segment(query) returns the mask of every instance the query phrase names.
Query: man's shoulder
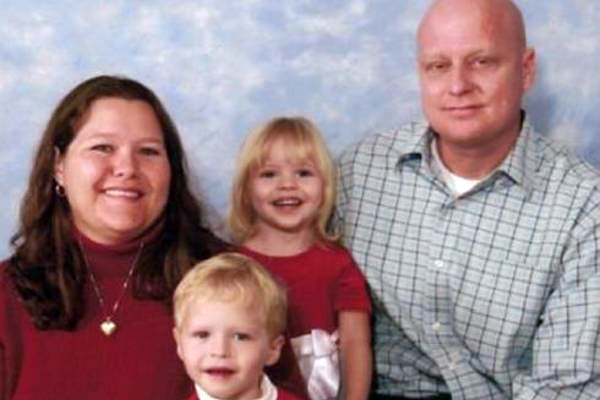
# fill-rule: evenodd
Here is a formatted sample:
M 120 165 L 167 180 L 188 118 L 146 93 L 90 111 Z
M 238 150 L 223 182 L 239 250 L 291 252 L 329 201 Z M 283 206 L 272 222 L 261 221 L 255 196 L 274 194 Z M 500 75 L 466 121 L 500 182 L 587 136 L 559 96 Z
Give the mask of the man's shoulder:
M 539 164 L 538 171 L 541 176 L 556 181 L 560 181 L 562 185 L 568 187 L 574 185 L 586 188 L 590 190 L 596 190 L 600 189 L 600 170 L 587 161 L 579 155 L 571 148 L 550 138 L 548 138 L 540 134 L 536 134 L 534 138 L 539 159 Z
M 370 159 L 374 158 L 396 157 L 406 152 L 412 151 L 413 149 L 422 138 L 427 130 L 427 124 L 423 121 L 412 121 L 392 129 L 370 133 L 343 151 L 340 158 L 342 162 L 349 162 L 366 157 Z

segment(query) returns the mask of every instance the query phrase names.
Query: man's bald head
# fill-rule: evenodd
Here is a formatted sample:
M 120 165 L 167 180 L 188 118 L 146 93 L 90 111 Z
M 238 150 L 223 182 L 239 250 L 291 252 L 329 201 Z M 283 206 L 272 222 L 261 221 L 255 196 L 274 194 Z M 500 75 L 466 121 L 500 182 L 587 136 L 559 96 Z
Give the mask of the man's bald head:
M 421 38 L 424 32 L 432 25 L 443 23 L 446 24 L 459 20 L 451 18 L 454 15 L 468 13 L 477 13 L 483 24 L 490 30 L 499 30 L 501 35 L 506 35 L 513 38 L 515 46 L 523 50 L 526 48 L 526 36 L 524 23 L 522 13 L 512 0 L 435 0 L 431 5 L 420 22 L 417 34 L 417 39 L 419 46 L 419 51 L 421 46 Z
M 524 23 L 521 13 L 511 0 L 435 0 L 421 21 L 418 31 L 418 65 L 423 109 L 430 125 L 438 135 L 438 149 L 441 157 L 451 171 L 465 177 L 478 177 L 487 174 L 504 159 L 516 141 L 520 131 L 522 97 L 533 83 L 535 72 L 535 52 L 526 47 Z M 478 158 L 476 163 L 464 169 L 464 155 L 468 152 L 470 159 Z

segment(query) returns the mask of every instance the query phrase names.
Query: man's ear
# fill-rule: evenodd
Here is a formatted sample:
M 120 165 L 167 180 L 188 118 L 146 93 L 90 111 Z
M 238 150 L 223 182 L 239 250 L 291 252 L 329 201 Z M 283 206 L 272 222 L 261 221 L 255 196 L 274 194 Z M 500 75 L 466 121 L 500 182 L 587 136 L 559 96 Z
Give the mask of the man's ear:
M 269 347 L 269 353 L 267 357 L 265 365 L 268 366 L 274 365 L 278 361 L 280 357 L 282 348 L 285 342 L 285 339 L 283 335 L 280 335 L 275 338 L 271 340 Z
M 523 80 L 523 91 L 525 92 L 531 88 L 535 80 L 537 64 L 536 59 L 536 54 L 534 48 L 528 48 L 524 50 L 522 62 Z
M 60 152 L 59 148 L 55 146 L 54 149 L 54 156 L 53 175 L 54 179 L 59 185 L 64 186 L 64 157 Z

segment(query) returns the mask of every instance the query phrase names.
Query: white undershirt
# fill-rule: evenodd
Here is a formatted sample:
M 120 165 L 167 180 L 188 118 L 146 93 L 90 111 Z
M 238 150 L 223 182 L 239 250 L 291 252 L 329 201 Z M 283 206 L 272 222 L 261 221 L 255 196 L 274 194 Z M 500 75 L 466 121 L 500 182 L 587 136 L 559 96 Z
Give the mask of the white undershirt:
M 491 174 L 479 179 L 468 179 L 455 174 L 448 170 L 442 161 L 437 150 L 436 140 L 434 139 L 431 143 L 431 147 L 432 159 L 439 170 L 441 178 L 456 197 L 459 197 L 470 190 L 478 184 L 489 177 Z
M 277 400 L 277 389 L 272 383 L 269 379 L 265 373 L 263 376 L 260 386 L 262 395 L 254 400 Z M 197 395 L 200 400 L 220 400 L 211 396 L 206 392 L 197 384 L 195 384 L 195 387 Z

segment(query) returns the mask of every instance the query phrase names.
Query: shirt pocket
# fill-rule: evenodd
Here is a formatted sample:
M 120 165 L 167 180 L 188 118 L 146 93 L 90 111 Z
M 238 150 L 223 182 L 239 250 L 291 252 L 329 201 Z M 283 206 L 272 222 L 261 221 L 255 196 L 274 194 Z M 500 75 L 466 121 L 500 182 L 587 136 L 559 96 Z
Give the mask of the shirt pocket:
M 468 347 L 480 354 L 487 355 L 491 358 L 509 354 L 523 354 L 529 346 L 539 324 L 553 280 L 552 272 L 542 267 L 522 261 L 514 262 L 507 260 L 487 260 L 479 265 L 472 262 L 468 265 L 453 266 L 449 280 L 454 329 Z

